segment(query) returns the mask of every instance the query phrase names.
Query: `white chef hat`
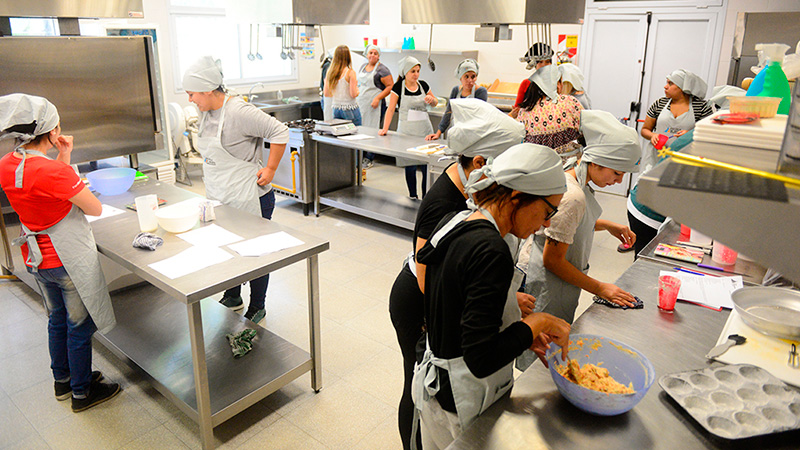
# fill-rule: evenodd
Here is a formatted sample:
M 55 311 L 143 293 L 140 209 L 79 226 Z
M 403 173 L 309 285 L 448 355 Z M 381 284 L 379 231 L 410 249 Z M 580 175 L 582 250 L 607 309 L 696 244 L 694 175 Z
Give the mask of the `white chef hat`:
M 558 97 L 557 84 L 561 77 L 561 75 L 557 67 L 552 65 L 546 65 L 536 70 L 529 78 L 530 82 L 536 84 L 549 99 L 554 100 Z
M 522 123 L 512 119 L 492 105 L 482 100 L 474 98 L 450 99 L 452 111 L 453 126 L 447 132 L 448 147 L 446 151 L 447 155 L 462 155 L 468 157 L 482 156 L 487 159 L 497 156 L 512 146 L 521 142 L 525 135 L 525 127 Z
M 215 90 L 223 85 L 223 75 L 221 67 L 221 62 L 209 56 L 203 56 L 188 68 L 183 77 L 182 86 L 185 91 L 194 92 L 209 92 Z
M 465 187 L 465 192 L 471 194 L 487 188 L 495 182 L 505 187 L 532 195 L 543 196 L 562 194 L 567 191 L 566 180 L 560 156 L 551 148 L 537 144 L 524 143 L 513 146 L 498 156 L 490 163 L 472 171 Z
M 401 76 L 405 77 L 408 72 L 412 70 L 414 66 L 421 65 L 421 63 L 417 59 L 412 56 L 406 56 L 399 61 L 400 75 Z
M 721 109 L 725 109 L 729 108 L 729 96 L 745 96 L 747 91 L 738 87 L 729 85 L 722 85 L 713 87 L 711 96 L 708 101 L 710 101 Z
M 60 119 L 57 109 L 51 102 L 42 97 L 19 93 L 15 93 L 0 97 L 0 139 L 17 138 L 19 142 L 17 149 L 31 141 L 37 136 L 50 132 L 58 126 Z M 9 129 L 19 125 L 30 125 L 30 129 L 22 130 L 8 131 Z
M 576 91 L 583 91 L 584 76 L 582 72 L 579 67 L 574 64 L 570 63 L 564 63 L 557 66 L 561 76 L 562 82 L 570 82 Z
M 697 75 L 684 69 L 677 69 L 667 76 L 667 79 L 671 81 L 681 89 L 684 93 L 695 96 L 702 99 L 705 98 L 707 88 L 707 84 Z
M 375 49 L 378 53 L 380 57 L 381 52 L 380 48 L 377 46 L 372 44 L 368 44 L 363 53 L 364 56 L 366 57 L 368 54 L 370 50 Z
M 581 160 L 581 164 L 587 164 L 591 162 L 617 171 L 628 172 L 638 172 L 641 155 L 641 150 L 638 134 L 635 129 L 624 125 L 609 112 L 597 110 L 585 110 L 581 111 L 580 129 L 584 136 L 586 143 Z
M 477 75 L 479 72 L 479 64 L 474 59 L 468 58 L 459 63 L 454 72 L 455 78 L 460 79 L 467 72 L 473 72 Z

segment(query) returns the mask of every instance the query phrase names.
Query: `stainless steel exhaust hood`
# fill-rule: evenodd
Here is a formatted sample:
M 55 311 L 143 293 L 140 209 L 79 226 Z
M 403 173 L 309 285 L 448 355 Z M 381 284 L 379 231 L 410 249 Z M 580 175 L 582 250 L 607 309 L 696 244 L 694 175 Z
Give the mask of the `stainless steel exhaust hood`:
M 14 0 L 0 0 L 0 17 L 47 17 L 70 18 L 143 18 L 143 0 L 28 0 L 24 1 Z
M 228 16 L 241 23 L 303 24 L 308 25 L 330 25 L 369 24 L 369 0 L 271 0 L 267 2 L 263 0 L 237 0 L 226 5 L 226 12 Z
M 401 23 L 408 24 L 512 24 L 537 23 L 580 23 L 584 15 L 585 5 L 585 0 L 495 0 L 491 1 L 479 0 L 401 0 Z

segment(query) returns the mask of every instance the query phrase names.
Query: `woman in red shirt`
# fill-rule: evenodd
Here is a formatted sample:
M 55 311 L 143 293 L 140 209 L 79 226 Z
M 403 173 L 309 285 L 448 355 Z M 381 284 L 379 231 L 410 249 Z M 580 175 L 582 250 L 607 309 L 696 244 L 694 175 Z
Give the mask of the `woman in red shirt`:
M 69 164 L 73 143 L 72 136 L 61 135 L 58 113 L 54 105 L 44 98 L 21 94 L 12 94 L 0 97 L 0 139 L 16 138 L 14 151 L 0 158 L 0 184 L 20 219 L 22 234 L 13 244 L 21 245 L 26 268 L 35 278 L 40 287 L 49 315 L 48 331 L 50 352 L 56 398 L 60 401 L 72 397 L 72 411 L 80 412 L 115 396 L 121 390 L 117 383 L 102 383 L 102 373 L 91 371 L 91 337 L 98 328 L 104 332 L 112 328 L 115 320 L 103 274 L 100 269 L 95 242 L 84 214 L 100 215 L 102 206 L 97 198 L 89 191 Z M 58 155 L 56 160 L 49 159 L 44 152 L 57 147 Z

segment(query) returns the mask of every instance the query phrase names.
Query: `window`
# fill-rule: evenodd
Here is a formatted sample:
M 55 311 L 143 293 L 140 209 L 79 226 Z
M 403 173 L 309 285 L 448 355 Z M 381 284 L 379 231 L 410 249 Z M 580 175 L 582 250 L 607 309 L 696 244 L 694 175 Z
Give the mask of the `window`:
M 184 73 L 192 63 L 202 56 L 208 55 L 221 60 L 224 78 L 226 86 L 249 86 L 257 82 L 280 82 L 297 80 L 297 63 L 290 59 L 281 59 L 281 39 L 275 36 L 275 29 L 274 25 L 239 24 L 227 19 L 225 13 L 225 0 L 170 0 L 170 28 L 173 45 L 174 75 L 176 93 L 182 91 L 181 83 Z
M 58 35 L 57 30 L 56 20 L 51 18 L 10 18 L 10 24 L 13 36 L 54 36 Z

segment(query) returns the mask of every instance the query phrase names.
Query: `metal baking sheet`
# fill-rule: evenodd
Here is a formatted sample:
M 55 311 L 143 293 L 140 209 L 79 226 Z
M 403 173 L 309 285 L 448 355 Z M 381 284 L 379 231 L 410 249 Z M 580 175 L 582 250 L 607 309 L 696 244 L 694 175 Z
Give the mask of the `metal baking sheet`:
M 800 339 L 800 292 L 791 289 L 774 287 L 746 287 L 732 292 L 732 299 L 736 310 L 748 326 L 766 334 L 777 337 L 794 340 Z
M 739 364 L 664 375 L 659 380 L 659 385 L 705 429 L 710 433 L 726 439 L 739 439 L 791 430 L 800 428 L 800 392 L 790 387 L 763 369 L 749 364 Z

